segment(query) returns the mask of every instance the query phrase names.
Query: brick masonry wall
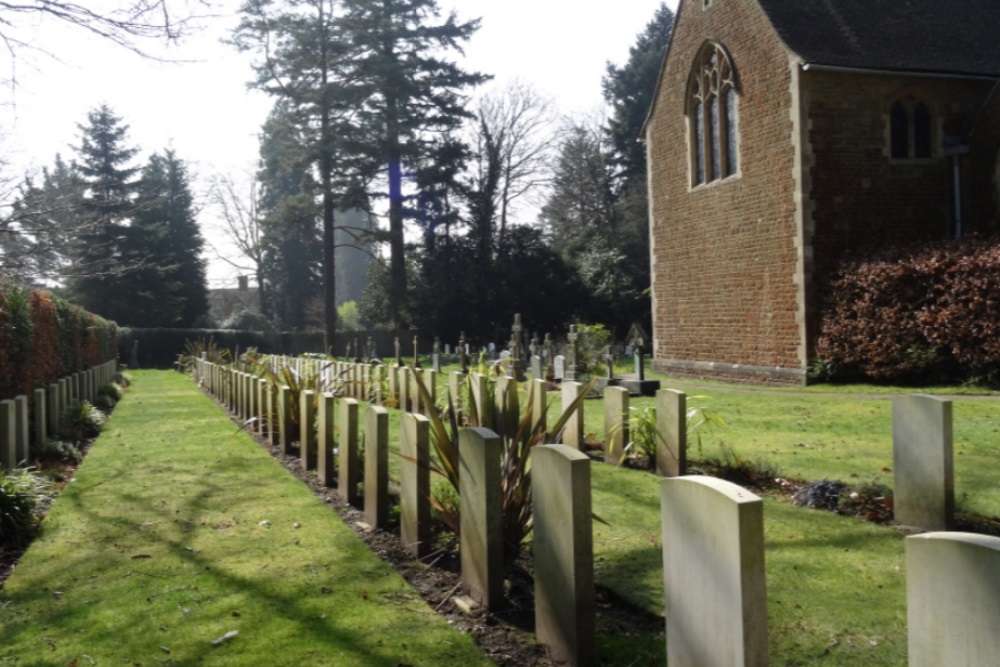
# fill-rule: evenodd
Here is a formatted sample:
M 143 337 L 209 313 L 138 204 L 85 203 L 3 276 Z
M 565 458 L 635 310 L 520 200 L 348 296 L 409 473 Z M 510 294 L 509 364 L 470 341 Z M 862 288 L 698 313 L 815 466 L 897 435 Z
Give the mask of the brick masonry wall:
M 788 55 L 755 0 L 715 0 L 704 10 L 702 0 L 684 0 L 681 5 L 654 110 L 647 128 L 647 143 L 650 159 L 651 231 L 651 258 L 654 305 L 654 368 L 683 373 L 694 364 L 713 361 L 728 368 L 755 367 L 754 378 L 761 379 L 760 369 L 775 368 L 804 372 L 796 276 L 797 271 L 794 126 L 792 119 L 793 78 Z M 738 79 L 739 172 L 732 177 L 694 188 L 690 187 L 689 132 L 685 113 L 687 82 L 697 53 L 708 36 L 722 44 L 731 56 Z
M 984 81 L 910 77 L 809 70 L 802 74 L 803 101 L 808 108 L 807 140 L 803 142 L 804 162 L 809 165 L 809 206 L 805 207 L 812 226 L 813 290 L 807 297 L 810 335 L 817 331 L 821 293 L 843 257 L 892 244 L 936 238 L 949 238 L 953 232 L 953 180 L 952 159 L 940 151 L 944 134 L 967 136 L 992 84 Z M 934 158 L 916 161 L 892 160 L 889 153 L 889 105 L 905 91 L 913 91 L 935 107 Z M 966 194 L 980 189 L 979 178 L 966 180 Z M 809 336 L 808 344 L 811 352 L 814 335 Z

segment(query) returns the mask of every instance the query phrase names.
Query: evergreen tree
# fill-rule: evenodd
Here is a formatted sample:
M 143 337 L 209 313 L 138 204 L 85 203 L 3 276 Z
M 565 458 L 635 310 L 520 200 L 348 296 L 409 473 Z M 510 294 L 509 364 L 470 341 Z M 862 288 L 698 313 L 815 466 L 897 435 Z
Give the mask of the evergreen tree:
M 201 256 L 204 241 L 196 221 L 194 207 L 186 165 L 169 148 L 162 155 L 153 154 L 143 169 L 132 228 L 135 235 L 146 233 L 144 246 L 152 250 L 150 258 L 131 280 L 138 292 L 141 278 L 152 279 L 143 286 L 143 293 L 148 296 L 148 309 L 139 309 L 146 322 L 143 326 L 189 327 L 208 310 L 205 261 Z
M 404 237 L 403 171 L 415 171 L 436 146 L 435 137 L 457 128 L 469 115 L 464 106 L 463 91 L 486 80 L 484 75 L 467 72 L 445 57 L 448 51 L 457 50 L 479 27 L 479 20 L 460 23 L 452 12 L 442 22 L 436 0 L 344 0 L 344 16 L 340 23 L 352 47 L 351 57 L 344 62 L 343 76 L 350 85 L 349 99 L 358 112 L 357 120 L 365 140 L 344 147 L 356 164 L 378 165 L 386 179 L 389 210 L 390 301 L 393 323 L 398 326 L 404 324 L 403 307 L 407 291 Z
M 78 167 L 85 190 L 81 201 L 79 214 L 85 223 L 81 232 L 69 248 L 72 264 L 67 270 L 67 285 L 73 301 L 86 309 L 123 323 L 127 321 L 130 310 L 128 285 L 124 279 L 143 257 L 141 250 L 129 247 L 128 223 L 132 210 L 138 169 L 130 164 L 138 152 L 138 148 L 127 146 L 128 127 L 106 104 L 88 113 L 86 125 L 78 125 L 81 135 Z
M 13 202 L 10 216 L 0 221 L 0 273 L 13 277 L 23 284 L 38 287 L 55 285 L 69 262 L 69 240 L 76 238 L 84 232 L 85 221 L 81 220 L 79 213 L 84 186 L 76 163 L 66 163 L 57 153 L 53 168 L 43 167 L 40 183 L 28 177 L 20 187 L 17 197 Z
M 307 306 L 323 293 L 323 240 L 318 223 L 321 213 L 315 199 L 317 187 L 310 168 L 312 163 L 306 149 L 308 135 L 286 103 L 278 103 L 265 124 L 261 136 L 259 180 L 260 184 L 260 198 L 257 209 L 263 232 L 264 260 L 263 265 L 266 288 L 269 300 L 268 309 L 285 330 L 301 330 L 311 324 Z

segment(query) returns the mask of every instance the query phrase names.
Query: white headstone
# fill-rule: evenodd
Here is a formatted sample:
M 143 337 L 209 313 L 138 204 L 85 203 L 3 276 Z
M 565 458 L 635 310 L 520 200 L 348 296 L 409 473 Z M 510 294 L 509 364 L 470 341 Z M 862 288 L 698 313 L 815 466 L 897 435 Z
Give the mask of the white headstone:
M 561 380 L 565 379 L 565 357 L 562 355 L 556 355 L 554 358 L 554 375 L 556 380 Z

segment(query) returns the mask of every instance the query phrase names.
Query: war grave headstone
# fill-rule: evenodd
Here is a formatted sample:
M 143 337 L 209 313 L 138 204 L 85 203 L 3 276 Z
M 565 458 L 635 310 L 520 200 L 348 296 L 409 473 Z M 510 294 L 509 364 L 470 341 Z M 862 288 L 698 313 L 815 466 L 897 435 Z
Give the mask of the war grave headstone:
M 563 433 L 563 444 L 581 451 L 584 447 L 584 401 L 580 401 L 578 408 L 567 418 Z M 565 381 L 561 385 L 561 395 L 563 410 L 567 409 L 583 391 L 583 385 L 577 382 Z
M 686 421 L 686 394 L 672 389 L 662 389 L 656 392 L 656 423 L 657 441 L 655 445 L 655 453 L 656 475 L 674 477 L 687 474 L 686 441 L 687 432 Z
M 556 355 L 553 360 L 553 372 L 554 380 L 560 382 L 564 380 L 566 376 L 566 358 L 562 355 Z
M 501 448 L 500 436 L 488 429 L 469 428 L 461 430 L 459 438 L 461 516 L 460 551 L 462 580 L 468 594 L 486 609 L 496 609 L 502 604 L 504 575 L 503 564 L 502 503 L 500 472 Z
M 335 422 L 334 413 L 336 403 L 334 393 L 324 392 L 319 395 L 318 412 L 318 423 L 317 446 L 318 450 L 317 465 L 317 475 L 320 482 L 326 487 L 333 487 L 335 478 L 334 453 L 334 431 Z
M 400 463 L 400 500 L 401 510 L 400 527 L 402 544 L 416 557 L 422 557 L 430 552 L 431 521 L 429 497 L 430 493 L 430 469 L 429 420 L 421 415 L 405 413 L 400 416 L 400 451 L 403 457 Z
M 380 406 L 368 406 L 365 411 L 365 427 L 364 431 L 365 445 L 364 512 L 367 522 L 374 528 L 384 527 L 388 521 L 389 509 L 388 484 L 388 440 L 389 418 L 388 411 Z
M 359 487 L 362 476 L 359 443 L 359 405 L 357 400 L 352 398 L 342 398 L 340 404 L 338 470 L 338 491 L 341 498 L 349 504 L 355 504 L 360 500 Z
M 729 667 L 764 667 L 768 666 L 767 604 L 764 558 L 763 502 L 759 497 L 728 481 L 706 476 L 686 476 L 661 480 L 661 509 L 667 656 L 668 665 L 725 665 Z
M 532 477 L 545 482 L 533 485 L 533 539 L 536 633 L 538 641 L 548 646 L 552 657 L 557 664 L 587 666 L 595 664 L 596 609 L 595 605 L 590 467 L 590 457 L 566 445 L 545 445 L 534 448 L 532 454 Z
M 952 404 L 950 400 L 924 395 L 897 396 L 893 400 L 893 441 L 894 513 L 896 521 L 903 525 L 915 527 L 925 530 L 950 530 L 954 520 L 954 490 L 952 424 Z

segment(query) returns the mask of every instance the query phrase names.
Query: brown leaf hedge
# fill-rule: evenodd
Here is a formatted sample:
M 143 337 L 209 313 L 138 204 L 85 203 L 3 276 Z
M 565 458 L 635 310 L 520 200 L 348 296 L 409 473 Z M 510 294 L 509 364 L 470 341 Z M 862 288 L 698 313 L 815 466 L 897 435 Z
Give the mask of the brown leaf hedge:
M 35 388 L 41 388 L 63 377 L 92 367 L 115 358 L 117 353 L 117 328 L 115 324 L 68 302 L 46 291 L 29 290 L 11 283 L 0 283 L 0 399 L 12 398 L 20 394 L 30 395 Z
M 1000 238 L 969 238 L 884 250 L 868 258 L 844 262 L 831 284 L 824 304 L 820 334 L 816 348 L 820 370 L 831 379 L 867 379 L 880 382 L 949 382 L 970 381 L 1000 385 Z

